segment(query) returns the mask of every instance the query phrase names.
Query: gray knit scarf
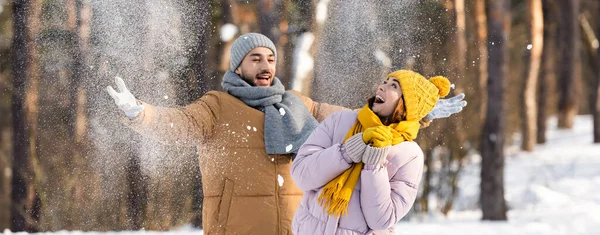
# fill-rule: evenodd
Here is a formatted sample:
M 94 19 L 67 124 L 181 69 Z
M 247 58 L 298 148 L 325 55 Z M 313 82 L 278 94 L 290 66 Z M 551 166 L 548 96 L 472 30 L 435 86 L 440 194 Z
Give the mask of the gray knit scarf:
M 316 120 L 310 113 L 300 98 L 291 92 L 286 92 L 284 87 L 276 76 L 273 80 L 271 87 L 258 87 L 252 86 L 245 81 L 238 75 L 231 71 L 227 71 L 223 79 L 222 86 L 225 91 L 241 100 L 246 104 L 259 110 L 265 113 L 264 129 L 266 150 L 267 154 L 287 154 L 296 153 L 299 148 L 306 140 L 319 123 Z

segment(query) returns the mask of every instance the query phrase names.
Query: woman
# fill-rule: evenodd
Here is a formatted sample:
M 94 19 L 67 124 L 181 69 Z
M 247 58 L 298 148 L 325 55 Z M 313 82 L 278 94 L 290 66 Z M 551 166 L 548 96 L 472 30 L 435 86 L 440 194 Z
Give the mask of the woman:
M 417 135 L 420 126 L 419 122 L 434 106 L 439 98 L 447 95 L 450 89 L 450 82 L 446 78 L 438 76 L 428 80 L 416 72 L 405 70 L 400 70 L 389 74 L 386 80 L 378 86 L 375 96 L 369 99 L 367 104 L 358 111 L 345 111 L 334 113 L 321 123 L 300 149 L 292 165 L 291 172 L 294 181 L 304 192 L 301 204 L 297 210 L 292 223 L 293 231 L 296 235 L 313 234 L 394 234 L 394 226 L 411 208 L 415 200 L 421 178 L 424 158 L 422 150 L 413 140 Z

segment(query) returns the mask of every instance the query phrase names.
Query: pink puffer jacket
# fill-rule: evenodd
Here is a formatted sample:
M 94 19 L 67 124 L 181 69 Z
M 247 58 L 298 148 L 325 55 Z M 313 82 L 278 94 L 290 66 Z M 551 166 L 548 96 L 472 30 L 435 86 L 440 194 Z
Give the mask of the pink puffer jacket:
M 408 141 L 392 146 L 387 157 L 387 163 L 385 167 L 376 169 L 367 166 L 362 170 L 360 178 L 349 203 L 348 210 L 348 215 L 338 218 L 328 215 L 320 205 L 317 200 L 324 185 L 350 167 L 352 162 L 348 156 L 342 143 L 344 138 L 357 119 L 357 113 L 353 111 L 342 111 L 333 114 L 320 124 L 300 149 L 292 165 L 291 171 L 292 177 L 297 186 L 304 191 L 301 203 L 295 214 L 292 224 L 292 230 L 296 235 L 319 234 L 394 234 L 395 225 L 410 209 L 415 201 L 422 174 L 424 160 L 423 153 L 417 143 Z

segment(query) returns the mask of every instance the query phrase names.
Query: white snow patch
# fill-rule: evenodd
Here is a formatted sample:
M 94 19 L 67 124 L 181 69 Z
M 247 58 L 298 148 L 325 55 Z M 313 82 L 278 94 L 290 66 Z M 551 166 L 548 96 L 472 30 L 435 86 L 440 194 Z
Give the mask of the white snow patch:
M 279 111 L 280 115 L 283 116 L 287 113 L 286 112 L 283 108 L 280 108 Z
M 321 0 L 317 3 L 316 10 L 315 19 L 318 24 L 323 24 L 327 18 L 328 16 L 328 6 L 329 0 Z
M 220 30 L 220 38 L 223 42 L 227 42 L 231 41 L 238 32 L 238 30 L 237 26 L 234 25 L 229 23 L 227 23 L 223 25 Z
M 533 46 L 531 45 L 533 44 L 528 44 L 527 46 L 527 50 L 531 50 Z
M 292 150 L 293 146 L 294 145 L 290 144 L 286 146 L 286 152 L 288 152 Z
M 310 49 L 314 42 L 315 38 L 314 33 L 306 32 L 298 37 L 296 46 L 294 50 L 294 55 L 292 67 L 292 90 L 303 91 L 304 87 L 303 86 L 304 81 L 311 75 L 314 68 L 314 60 L 310 52 Z
M 247 129 L 250 130 L 251 130 L 251 126 L 247 126 Z
M 282 187 L 284 183 L 284 178 L 280 175 L 278 173 L 278 182 L 280 187 Z
M 383 67 L 387 68 L 391 67 L 391 60 L 387 55 L 387 54 L 379 49 L 377 49 L 374 53 L 374 54 L 376 58 L 381 64 Z

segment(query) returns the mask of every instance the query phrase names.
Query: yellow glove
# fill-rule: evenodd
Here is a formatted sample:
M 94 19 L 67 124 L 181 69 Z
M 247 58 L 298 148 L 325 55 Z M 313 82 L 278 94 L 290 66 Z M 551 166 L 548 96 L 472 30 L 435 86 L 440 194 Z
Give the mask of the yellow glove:
M 376 147 L 379 148 L 388 146 L 392 145 L 392 140 L 393 134 L 392 136 L 391 128 L 387 126 L 374 126 L 376 127 L 372 127 L 365 129 L 362 136 L 363 140 L 366 144 L 371 144 L 372 147 Z

